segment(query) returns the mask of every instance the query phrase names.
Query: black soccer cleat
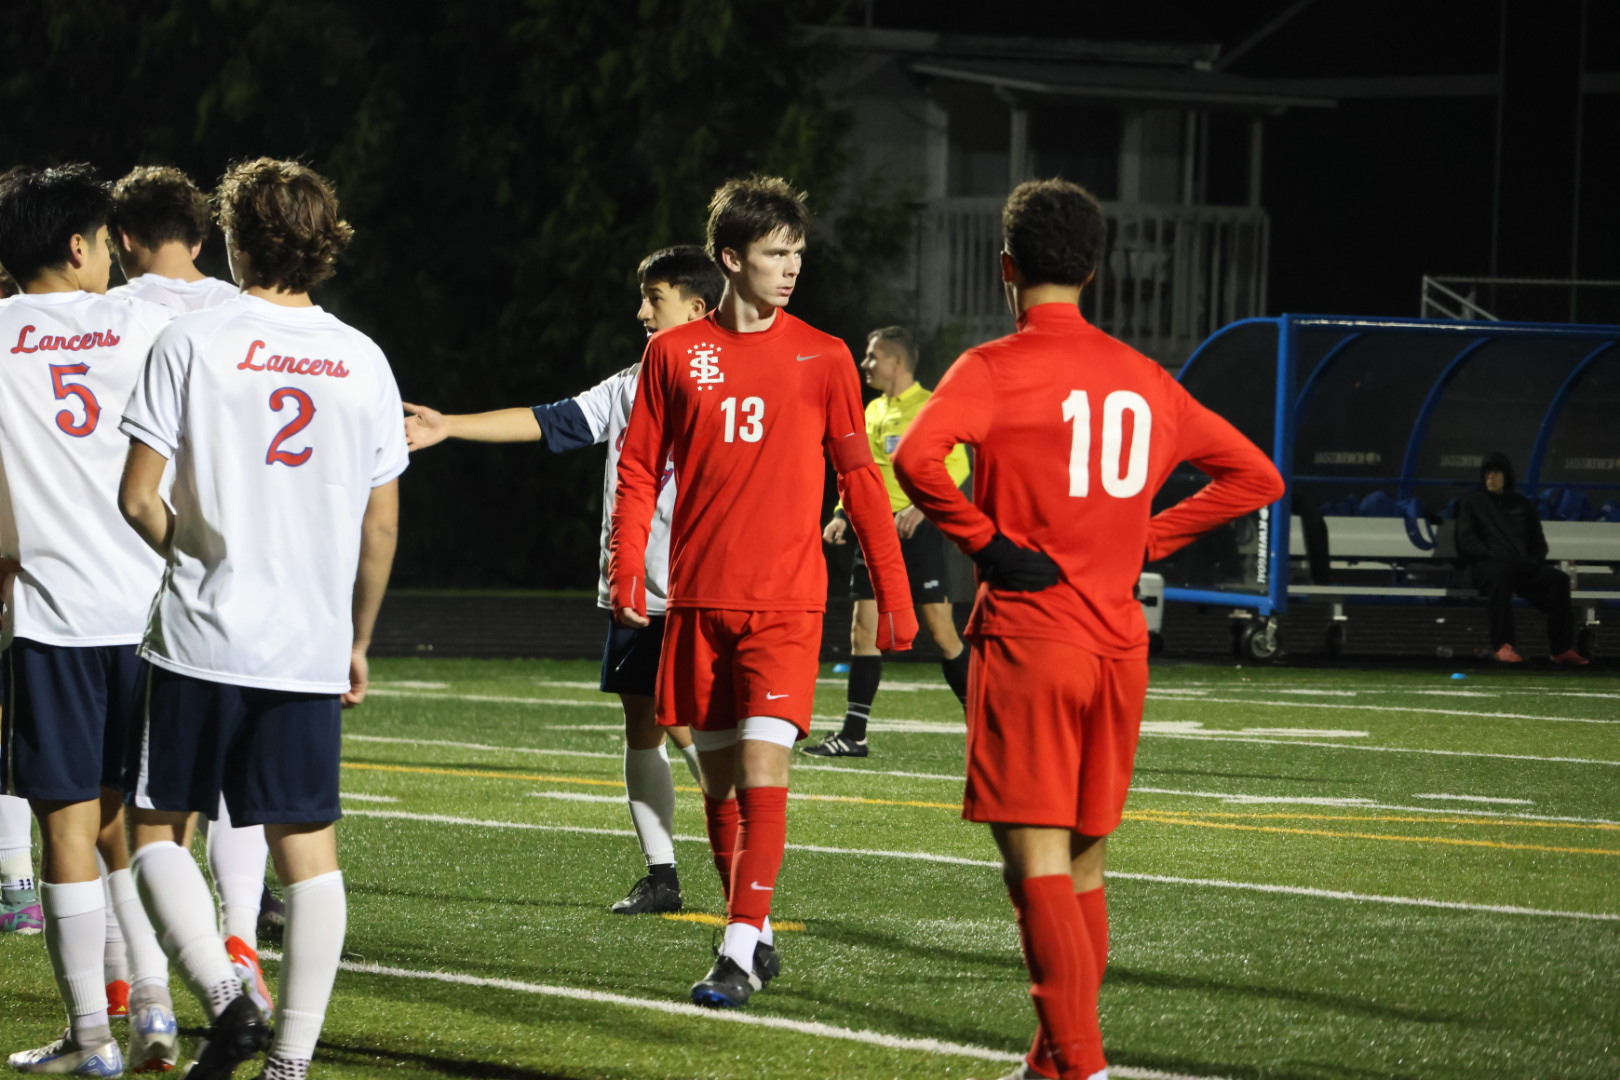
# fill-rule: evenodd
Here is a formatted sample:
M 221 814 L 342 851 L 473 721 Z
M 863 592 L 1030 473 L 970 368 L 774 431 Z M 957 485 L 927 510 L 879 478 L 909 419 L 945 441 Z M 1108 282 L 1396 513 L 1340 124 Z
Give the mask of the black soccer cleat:
M 753 959 L 753 970 L 762 988 L 779 975 L 781 970 L 781 960 L 778 951 L 771 945 L 761 941 L 756 943 Z
M 228 1080 L 239 1065 L 265 1050 L 271 1042 L 272 1032 L 257 1005 L 245 994 L 231 1001 L 210 1028 L 197 1059 L 183 1075 L 188 1080 Z
M 281 942 L 285 924 L 285 907 L 283 902 L 266 884 L 261 891 L 260 913 L 257 923 L 257 935 L 262 940 Z
M 647 875 L 636 882 L 627 896 L 610 906 L 611 913 L 623 915 L 650 913 L 675 913 L 682 910 L 683 900 L 678 884 L 671 884 L 657 880 L 651 875 Z
M 763 988 L 763 983 L 757 975 L 744 972 L 736 962 L 722 953 L 717 959 L 706 977 L 693 985 L 690 992 L 692 1001 L 696 1004 L 713 1008 L 739 1007 L 745 1005 L 754 992 Z
M 806 755 L 820 757 L 847 757 L 866 758 L 869 752 L 867 741 L 848 739 L 840 733 L 828 733 L 819 744 L 805 747 L 800 752 Z

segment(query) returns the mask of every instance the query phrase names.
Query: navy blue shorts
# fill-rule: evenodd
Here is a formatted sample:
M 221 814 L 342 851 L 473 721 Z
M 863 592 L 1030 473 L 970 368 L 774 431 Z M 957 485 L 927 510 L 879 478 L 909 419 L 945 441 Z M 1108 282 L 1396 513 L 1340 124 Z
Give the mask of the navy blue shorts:
M 103 788 L 122 790 L 120 775 L 126 741 L 136 728 L 145 691 L 147 666 L 137 658 L 135 645 L 99 646 L 54 646 L 17 637 L 0 661 L 5 669 L 5 699 L 0 724 L 4 773 L 0 778 L 0 793 L 44 801 L 79 802 L 98 799 Z
M 664 637 L 665 616 L 661 614 L 650 615 L 650 625 L 644 628 L 629 628 L 612 621 L 605 646 L 601 672 L 600 688 L 603 692 L 655 697 L 658 666 Z
M 222 793 L 234 825 L 328 823 L 340 818 L 341 705 L 339 695 L 269 690 L 208 681 L 152 666 L 147 708 L 126 760 L 129 804 L 155 810 L 202 813 L 211 820 L 216 818 Z

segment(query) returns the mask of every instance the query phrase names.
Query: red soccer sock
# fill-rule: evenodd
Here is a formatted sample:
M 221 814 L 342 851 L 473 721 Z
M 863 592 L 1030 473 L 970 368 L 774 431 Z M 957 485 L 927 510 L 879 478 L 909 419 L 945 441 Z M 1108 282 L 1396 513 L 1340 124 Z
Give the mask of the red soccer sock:
M 739 827 L 739 805 L 737 799 L 715 800 L 705 794 L 704 801 L 707 832 L 710 841 L 714 864 L 719 875 L 723 894 L 729 905 L 730 885 L 734 856 L 737 848 Z
M 740 824 L 737 855 L 732 865 L 732 886 L 728 899 L 728 922 L 741 921 L 760 928 L 770 914 L 772 897 L 783 859 L 786 835 L 787 787 L 760 787 L 739 790 L 737 802 L 740 810 Z
M 1100 886 L 1093 889 L 1077 893 L 1076 897 L 1088 934 L 1095 962 L 1099 989 L 1107 966 L 1109 933 L 1105 888 Z M 1026 1058 L 1027 1063 L 1044 1076 L 1055 1075 L 1057 1068 L 1052 1058 L 1044 1026 L 1039 1025 L 1030 1052 Z
M 1082 1080 L 1106 1068 L 1097 1013 L 1098 972 L 1093 948 L 1071 878 L 1065 874 L 1026 879 L 1009 890 L 1017 915 L 1026 962 L 1032 980 L 1031 995 L 1040 1024 L 1035 1046 L 1027 1060 L 1038 1071 L 1065 1080 Z

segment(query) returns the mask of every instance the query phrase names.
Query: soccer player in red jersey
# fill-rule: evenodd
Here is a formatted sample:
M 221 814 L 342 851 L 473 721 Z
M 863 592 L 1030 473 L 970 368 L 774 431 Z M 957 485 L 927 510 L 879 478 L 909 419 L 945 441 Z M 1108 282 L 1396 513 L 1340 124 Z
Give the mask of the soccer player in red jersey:
M 1086 323 L 1077 302 L 1093 276 L 1106 234 L 1100 206 L 1084 189 L 1057 179 L 1020 184 L 1003 209 L 1002 279 L 1019 331 L 968 351 L 955 362 L 905 435 L 894 460 L 897 476 L 918 507 L 979 564 L 980 585 L 966 634 L 971 641 L 965 819 L 989 823 L 1003 859 L 1004 876 L 1017 916 L 1040 1028 L 1026 1062 L 1004 1079 L 1107 1077 L 1096 1005 L 1109 934 L 1103 888 L 1104 839 L 1119 823 L 1132 769 L 1148 681 L 1146 625 L 1132 592 L 1143 562 L 1164 557 L 1213 527 L 1279 499 L 1285 487 L 1271 460 L 1231 425 L 1193 400 L 1161 366 Z M 1201 492 L 1154 515 L 1153 495 L 1183 460 L 1213 477 Z M 956 490 L 943 460 L 959 441 L 976 449 L 973 503 Z
M 797 281 L 810 220 L 803 196 L 780 178 L 728 180 L 711 201 L 706 243 L 727 281 L 714 314 L 655 334 L 646 347 L 637 397 L 620 458 L 609 575 L 612 607 L 624 626 L 646 626 L 644 551 L 664 464 L 673 459 L 677 491 L 672 518 L 665 644 L 658 673 L 659 723 L 690 726 L 699 753 L 710 842 L 726 896 L 728 922 L 721 951 L 709 974 L 691 988 L 694 1002 L 712 1007 L 740 1006 L 780 970 L 767 923 L 785 845 L 785 815 L 791 746 L 809 732 L 826 593 L 819 521 L 826 454 L 837 471 L 842 500 L 864 544 L 879 609 L 878 647 L 886 651 L 908 648 L 918 628 L 887 496 L 868 447 L 856 368 L 847 346 L 784 311 Z

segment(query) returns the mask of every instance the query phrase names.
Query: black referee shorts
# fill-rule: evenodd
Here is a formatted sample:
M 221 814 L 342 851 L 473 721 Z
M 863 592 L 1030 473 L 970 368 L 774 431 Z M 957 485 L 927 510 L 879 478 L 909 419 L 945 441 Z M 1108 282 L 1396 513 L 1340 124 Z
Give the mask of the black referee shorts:
M 945 539 L 932 523 L 924 519 L 910 538 L 901 538 L 900 543 L 914 604 L 947 602 Z M 870 576 L 863 552 L 857 543 L 852 569 L 851 590 L 856 600 L 875 599 Z M 847 534 L 855 542 L 852 528 Z

